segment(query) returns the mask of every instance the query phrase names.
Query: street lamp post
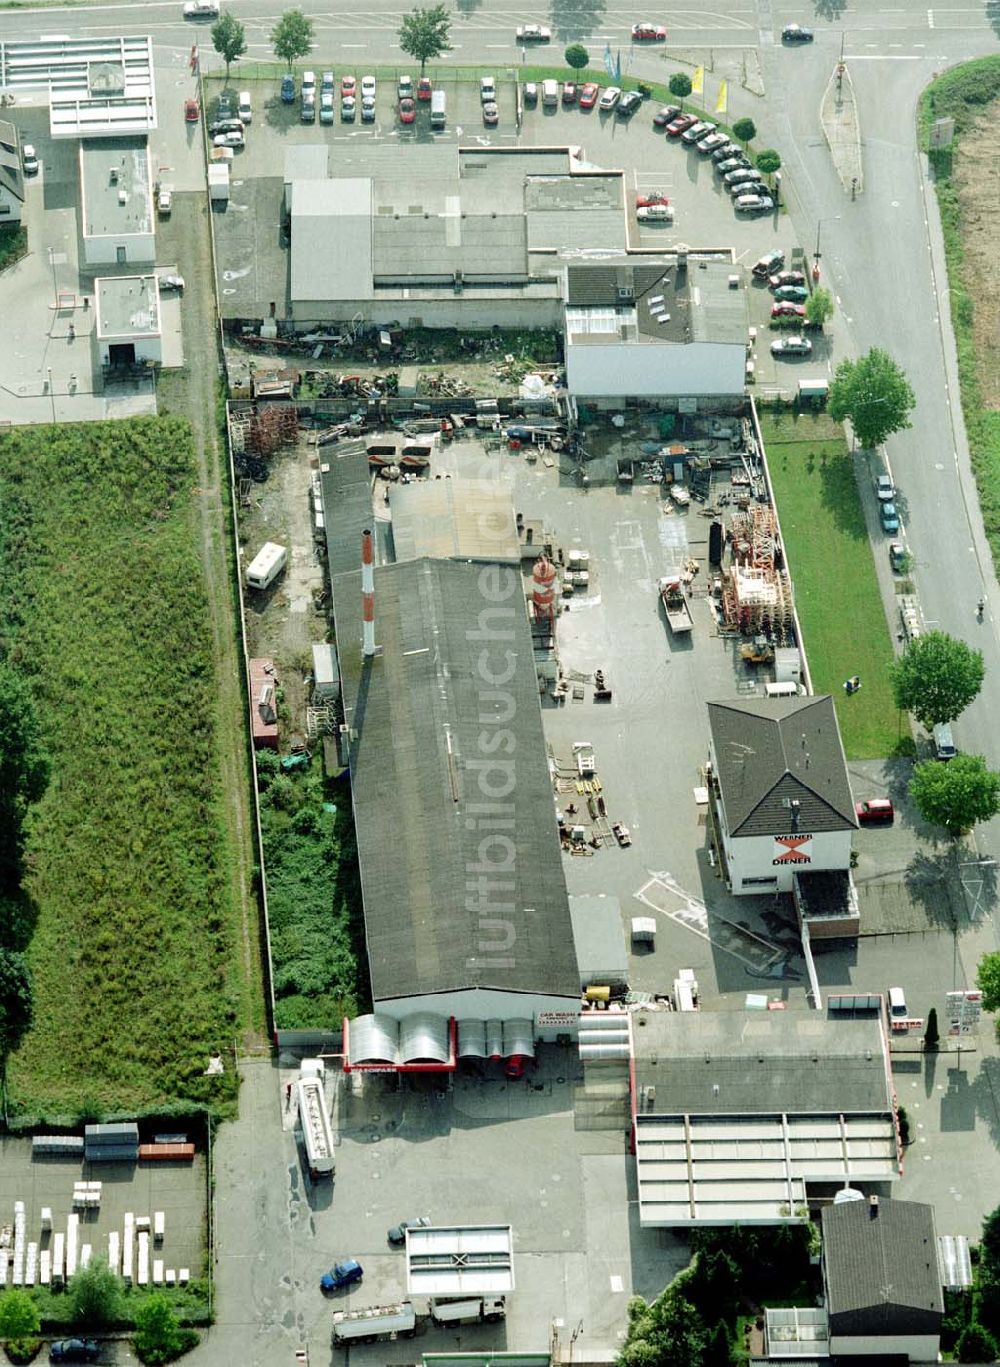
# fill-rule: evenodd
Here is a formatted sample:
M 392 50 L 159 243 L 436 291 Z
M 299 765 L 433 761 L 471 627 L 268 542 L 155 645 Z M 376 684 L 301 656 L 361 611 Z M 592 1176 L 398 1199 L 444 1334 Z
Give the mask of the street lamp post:
M 47 378 L 50 401 L 52 419 L 53 425 L 56 421 L 55 400 L 52 371 L 51 367 L 47 367 Z
M 824 220 L 821 219 L 817 221 L 817 225 L 816 244 L 814 254 L 814 264 L 812 272 L 812 276 L 814 283 L 818 283 L 820 278 L 821 242 L 821 228 L 824 222 L 839 221 L 840 215 L 833 215 Z

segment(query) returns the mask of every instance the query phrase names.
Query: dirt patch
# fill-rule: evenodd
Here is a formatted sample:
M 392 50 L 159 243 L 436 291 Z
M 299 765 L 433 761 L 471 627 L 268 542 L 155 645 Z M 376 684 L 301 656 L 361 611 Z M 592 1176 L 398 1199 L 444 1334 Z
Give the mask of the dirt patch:
M 996 182 L 995 169 L 1000 152 L 1000 128 L 991 109 L 991 114 L 982 116 L 958 143 L 951 177 L 961 208 L 961 229 L 964 257 L 961 273 L 962 282 L 975 300 L 972 321 L 982 406 L 993 410 L 1000 409 L 1000 278 L 995 270 L 1000 233 L 996 212 Z

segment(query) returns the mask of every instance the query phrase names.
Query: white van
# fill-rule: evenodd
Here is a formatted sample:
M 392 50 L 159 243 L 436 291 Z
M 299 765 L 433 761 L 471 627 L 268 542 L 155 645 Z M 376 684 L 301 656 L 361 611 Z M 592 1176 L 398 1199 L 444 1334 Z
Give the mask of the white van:
M 955 757 L 958 752 L 954 740 L 950 724 L 944 723 L 933 726 L 932 737 L 935 756 L 938 760 L 946 761 Z
M 246 90 L 239 92 L 237 115 L 239 119 L 245 126 L 251 124 L 253 116 L 250 92 Z
M 287 564 L 287 549 L 278 543 L 266 542 L 258 553 L 246 568 L 245 577 L 247 585 L 251 588 L 264 591 L 272 584 Z
M 446 115 L 447 111 L 446 92 L 440 89 L 432 91 L 431 102 L 430 122 L 432 128 L 444 128 L 446 124 Z
M 891 1023 L 909 1018 L 903 988 L 899 986 L 889 987 L 887 994 L 887 1009 Z
M 542 81 L 542 105 L 551 107 L 559 104 L 559 82 L 553 79 Z

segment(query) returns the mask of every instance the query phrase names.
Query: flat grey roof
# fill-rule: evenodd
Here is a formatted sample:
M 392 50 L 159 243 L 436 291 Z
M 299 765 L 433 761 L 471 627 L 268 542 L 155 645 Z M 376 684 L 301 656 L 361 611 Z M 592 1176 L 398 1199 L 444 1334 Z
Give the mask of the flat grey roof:
M 675 343 L 707 342 L 745 344 L 748 333 L 746 289 L 730 287 L 729 278 L 734 273 L 729 263 L 700 261 L 689 257 L 687 267 L 678 271 L 676 256 L 670 255 L 652 260 L 575 263 L 567 269 L 567 328 L 573 344 L 605 344 L 614 337 L 628 342 Z
M 158 285 L 155 275 L 140 276 L 107 277 L 96 280 L 95 287 L 97 306 L 97 335 L 101 338 L 157 335 L 161 329 Z
M 826 832 L 857 828 L 857 823 L 833 699 L 827 694 L 784 699 L 753 698 L 707 704 L 718 781 L 730 836 L 781 834 L 791 831 Z M 796 802 L 797 820 L 793 817 L 791 804 Z
M 520 564 L 520 545 L 509 488 L 494 482 L 461 478 L 446 478 L 416 481 L 391 487 L 389 499 L 396 561 L 414 560 L 426 557 Z
M 624 983 L 628 981 L 628 958 L 622 920 L 620 900 L 616 897 L 592 895 L 576 895 L 570 897 L 570 908 L 582 985 L 593 983 Z M 607 977 L 594 976 L 603 974 Z
M 369 463 L 363 443 L 351 442 L 319 448 L 320 470 L 329 575 L 333 577 L 359 568 L 361 554 L 361 532 L 373 526 L 373 509 Z
M 700 1011 L 691 1013 L 648 1013 L 645 1027 L 634 1030 L 637 1085 L 657 1085 L 657 1111 L 714 1114 L 885 1112 L 891 1108 L 880 1019 L 829 1019 L 816 1013 L 784 1012 L 746 1013 Z
M 424 559 L 375 569 L 375 640 L 381 651 L 370 661 L 362 658 L 360 570 L 333 580 L 335 620 L 346 724 L 350 727 L 350 762 L 373 999 L 379 1001 L 480 987 L 577 998 L 579 987 L 568 901 L 544 739 L 532 644 L 519 569 Z M 501 838 L 486 858 L 505 860 L 503 875 L 479 875 L 485 831 L 479 824 L 489 818 L 505 823 Z M 484 751 L 483 736 L 501 726 L 511 733 L 517 761 Z
M 524 214 L 517 212 L 473 215 L 464 212 L 458 195 L 437 212 L 417 205 L 411 213 L 401 206 L 395 209 L 377 208 L 373 221 L 373 273 L 376 278 L 403 276 L 417 280 L 433 276 L 451 276 L 457 271 L 476 276 L 512 275 L 523 276 L 527 273 L 526 228 Z
M 81 149 L 83 233 L 85 237 L 152 233 L 152 207 L 148 147 L 145 136 L 82 141 Z

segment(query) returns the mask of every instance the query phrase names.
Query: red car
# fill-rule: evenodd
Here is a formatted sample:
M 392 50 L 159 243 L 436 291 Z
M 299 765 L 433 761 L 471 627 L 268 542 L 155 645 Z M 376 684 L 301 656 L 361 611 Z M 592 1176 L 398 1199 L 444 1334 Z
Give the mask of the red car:
M 563 84 L 562 91 L 562 104 L 567 105 L 576 103 L 578 94 L 578 88 L 576 82 L 568 81 Z
M 417 87 L 417 96 L 418 100 L 425 101 L 430 100 L 432 95 L 432 83 L 430 78 L 422 77 L 418 80 Z
M 413 99 L 408 97 L 402 97 L 399 102 L 399 116 L 401 124 L 413 124 L 415 120 L 415 103 Z
M 356 81 L 354 75 L 343 75 L 341 83 L 341 96 L 345 97 L 349 96 L 353 98 L 356 94 Z
M 632 26 L 631 35 L 632 39 L 638 41 L 665 41 L 667 34 L 666 28 L 647 22 L 639 22 Z
M 805 310 L 804 306 L 790 302 L 778 302 L 773 305 L 771 309 L 771 319 L 784 318 L 805 318 Z
M 700 122 L 697 115 L 685 113 L 679 116 L 671 123 L 667 125 L 666 132 L 670 137 L 678 137 L 697 122 Z
M 874 824 L 884 822 L 891 823 L 894 819 L 894 809 L 892 801 L 887 798 L 875 798 L 856 803 L 855 808 L 857 818 L 860 824 Z
M 195 122 L 199 120 L 200 116 L 200 106 L 198 100 L 194 98 L 189 98 L 185 100 L 184 111 L 185 120 L 189 122 Z
M 580 88 L 578 102 L 580 107 L 586 109 L 593 108 L 596 104 L 599 97 L 600 89 L 599 85 L 595 83 L 586 83 Z
M 668 198 L 660 192 L 656 191 L 651 191 L 637 194 L 635 203 L 637 208 L 650 207 L 656 205 L 668 205 L 670 202 Z

